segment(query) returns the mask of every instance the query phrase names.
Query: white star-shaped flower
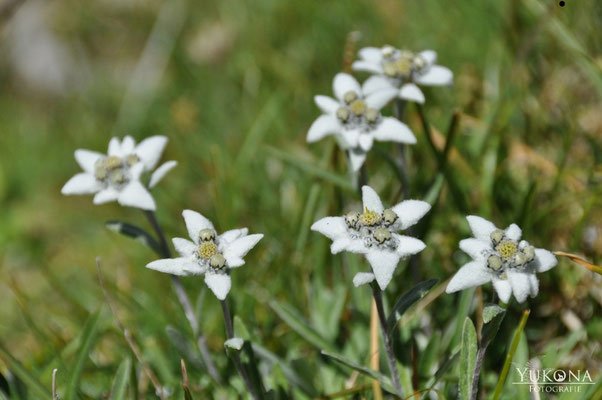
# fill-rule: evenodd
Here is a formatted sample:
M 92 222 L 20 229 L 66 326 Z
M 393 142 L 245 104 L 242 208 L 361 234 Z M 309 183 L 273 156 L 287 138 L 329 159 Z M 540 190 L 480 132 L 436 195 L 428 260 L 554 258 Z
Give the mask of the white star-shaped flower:
M 390 87 L 365 96 L 362 88 L 355 78 L 345 73 L 338 73 L 333 80 L 333 89 L 336 99 L 318 94 L 314 99 L 316 104 L 324 113 L 314 121 L 309 130 L 307 136 L 307 142 L 316 142 L 328 135 L 336 135 L 342 149 L 349 150 L 350 161 L 353 169 L 357 172 L 365 160 L 367 152 L 371 149 L 374 141 L 390 141 L 402 143 L 415 144 L 416 139 L 409 127 L 395 118 L 384 117 L 379 110 L 397 95 L 398 90 Z
M 422 251 L 426 246 L 421 240 L 408 236 L 401 235 L 397 233 L 415 224 L 432 208 L 427 202 L 416 200 L 409 200 L 403 201 L 389 209 L 385 209 L 377 193 L 370 186 L 362 186 L 363 213 L 352 212 L 340 217 L 326 217 L 317 221 L 312 225 L 311 229 L 323 234 L 332 240 L 331 249 L 332 254 L 336 254 L 342 251 L 364 254 L 372 269 L 371 273 L 361 272 L 356 275 L 353 280 L 355 287 L 369 283 L 375 279 L 383 291 L 391 280 L 394 271 L 401 259 Z
M 142 174 L 153 170 L 157 164 L 167 143 L 167 138 L 163 136 L 153 136 L 145 139 L 137 145 L 131 136 L 127 136 L 121 141 L 117 138 L 112 138 L 109 143 L 107 155 L 92 151 L 80 149 L 75 151 L 75 159 L 84 172 L 75 175 L 63 186 L 61 193 L 65 195 L 95 194 L 93 202 L 99 204 L 116 201 L 121 205 L 139 208 L 146 210 L 155 210 L 156 206 L 152 197 L 140 180 Z M 155 186 L 177 163 L 173 161 L 168 161 L 155 170 L 152 174 L 149 183 L 149 188 Z
M 425 99 L 424 95 L 417 85 L 434 86 L 450 86 L 453 82 L 453 73 L 448 68 L 435 64 L 437 57 L 436 51 L 426 50 L 419 53 L 397 49 L 391 46 L 385 46 L 381 48 L 371 47 L 362 48 L 359 52 L 359 60 L 352 64 L 353 70 L 369 72 L 373 74 L 363 85 L 365 95 L 372 95 L 381 91 L 388 91 L 392 88 L 396 88 L 398 97 L 405 100 L 424 103 Z
M 219 300 L 224 300 L 231 289 L 231 279 L 229 275 L 230 270 L 242 266 L 245 262 L 243 257 L 263 238 L 263 234 L 256 234 L 248 235 L 248 228 L 229 230 L 218 236 L 211 221 L 200 214 L 190 210 L 183 210 L 183 215 L 189 235 L 192 241 L 181 238 L 172 239 L 174 246 L 180 257 L 169 259 L 163 259 L 151 262 L 145 267 L 169 274 L 184 276 L 195 275 L 205 275 L 205 282 Z
M 450 293 L 491 282 L 499 297 L 502 302 L 508 303 L 512 294 L 520 304 L 529 296 L 534 297 L 538 294 L 539 284 L 535 272 L 544 272 L 556 266 L 557 260 L 553 253 L 547 250 L 533 247 L 526 241 L 521 239 L 522 231 L 516 224 L 512 224 L 504 230 L 498 229 L 493 223 L 477 216 L 468 216 L 467 219 L 475 238 L 464 239 L 460 243 L 460 248 L 474 260 L 462 266 L 447 286 L 446 292 Z

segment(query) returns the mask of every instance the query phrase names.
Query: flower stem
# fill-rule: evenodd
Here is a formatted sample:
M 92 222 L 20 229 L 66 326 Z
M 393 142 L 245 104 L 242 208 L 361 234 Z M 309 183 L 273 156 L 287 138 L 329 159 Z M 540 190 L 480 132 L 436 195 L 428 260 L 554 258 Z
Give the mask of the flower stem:
M 387 320 L 385 315 L 382 298 L 382 291 L 374 281 L 371 285 L 381 327 L 381 332 L 383 337 L 383 341 L 386 352 L 387 360 L 392 378 L 393 384 L 399 396 L 403 396 L 395 357 L 393 351 L 392 344 L 388 332 Z
M 486 350 L 490 342 L 495 338 L 506 312 L 504 311 L 492 320 L 488 325 L 484 326 L 481 340 L 479 344 L 475 366 L 473 374 L 471 400 L 477 400 L 478 386 L 480 373 Z M 499 304 L 501 308 L 507 309 L 508 305 L 500 300 Z
M 206 344 L 206 338 L 199 331 L 199 326 L 198 321 L 190 300 L 178 276 L 174 275 L 170 275 L 173 288 L 180 303 L 195 337 L 203 360 L 207 368 L 208 372 L 215 381 L 221 382 L 221 378 L 213 361 L 211 358 L 210 353 Z M 165 236 L 159 224 L 153 211 L 145 210 L 145 214 L 158 237 L 161 248 L 161 254 L 158 255 L 165 258 L 171 258 L 171 251 Z
M 248 392 L 249 392 L 254 399 L 260 399 L 255 389 L 252 384 L 246 371 L 243 366 L 237 351 L 232 351 L 231 355 L 236 368 L 239 374 L 243 380 Z M 228 339 L 234 338 L 234 334 L 231 315 L 226 300 L 222 300 L 220 301 L 223 313 L 226 329 L 226 334 Z

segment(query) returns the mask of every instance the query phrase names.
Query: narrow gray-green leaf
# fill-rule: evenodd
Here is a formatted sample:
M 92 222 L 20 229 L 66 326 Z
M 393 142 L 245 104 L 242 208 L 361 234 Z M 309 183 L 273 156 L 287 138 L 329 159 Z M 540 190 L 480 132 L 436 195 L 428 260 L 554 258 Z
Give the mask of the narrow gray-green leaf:
M 400 296 L 396 302 L 387 320 L 388 328 L 388 334 L 390 335 L 396 327 L 396 323 L 409 308 L 411 306 L 426 295 L 426 293 L 440 280 L 435 278 L 424 281 L 418 284 Z
M 65 400 L 77 399 L 80 380 L 86 360 L 88 359 L 89 353 L 96 339 L 96 335 L 98 330 L 98 323 L 100 314 L 99 310 L 89 317 L 80 336 L 79 342 L 79 346 L 73 367 L 71 371 L 65 396 Z
M 295 309 L 292 306 L 274 301 L 270 301 L 269 305 L 283 321 L 287 323 L 293 330 L 310 343 L 322 350 L 337 351 L 334 345 L 330 343 L 324 338 L 312 327 L 308 323 L 304 317 Z
M 126 393 L 129 376 L 131 368 L 131 359 L 128 357 L 123 360 L 118 368 L 117 372 L 114 378 L 112 386 L 110 400 L 122 400 L 126 398 Z
M 390 378 L 375 370 L 365 367 L 342 356 L 337 354 L 331 353 L 326 351 L 322 351 L 322 354 L 352 369 L 370 377 L 379 381 L 383 389 L 384 389 L 391 393 L 396 393 Z
M 137 241 L 148 247 L 156 253 L 160 254 L 162 250 L 160 244 L 147 232 L 141 228 L 131 224 L 121 221 L 108 221 L 104 224 L 108 229 L 114 232 L 119 233 L 125 236 L 132 238 Z
M 461 341 L 460 364 L 460 372 L 459 376 L 460 382 L 460 398 L 469 400 L 472 392 L 472 380 L 476 362 L 477 350 L 477 337 L 475 328 L 470 318 L 466 317 L 463 325 Z
M 499 314 L 505 312 L 505 309 L 500 306 L 496 304 L 489 304 L 484 308 L 483 313 L 483 322 L 485 323 L 489 323 L 495 317 Z

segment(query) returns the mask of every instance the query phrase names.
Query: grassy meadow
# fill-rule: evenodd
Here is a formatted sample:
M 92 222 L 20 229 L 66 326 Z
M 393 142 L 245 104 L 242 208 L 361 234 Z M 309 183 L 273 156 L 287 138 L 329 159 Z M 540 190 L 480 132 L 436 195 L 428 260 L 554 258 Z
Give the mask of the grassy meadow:
M 246 265 L 234 272 L 229 301 L 237 334 L 254 345 L 254 364 L 272 398 L 379 398 L 371 378 L 320 353 L 323 349 L 370 368 L 370 289 L 352 285 L 354 273 L 370 268 L 362 257 L 350 254 L 330 255 L 330 240 L 308 229 L 316 219 L 360 207 L 361 198 L 349 180 L 345 157 L 332 138 L 308 145 L 304 136 L 319 112 L 312 99 L 315 94 L 332 95 L 332 77 L 349 65 L 360 47 L 390 44 L 401 48 L 437 50 L 439 63 L 454 71 L 454 87 L 424 89 L 427 100 L 423 109 L 432 131 L 427 135 L 415 104 L 408 104 L 404 114 L 419 143 L 406 149 L 411 198 L 427 200 L 434 206 L 412 233 L 428 244 L 413 267 L 402 261 L 384 295 L 388 308 L 416 283 L 436 277 L 439 281 L 427 295 L 404 314 L 394 335 L 406 395 L 435 385 L 439 393 L 421 394 L 422 398 L 457 398 L 462 324 L 468 315 L 480 328 L 483 305 L 492 300 L 492 285 L 445 295 L 445 282 L 470 258 L 458 249 L 458 241 L 471 235 L 465 215 L 478 214 L 503 227 L 515 221 L 533 246 L 575 253 L 600 266 L 602 258 L 602 1 L 568 0 L 563 8 L 551 0 L 449 2 L 444 0 L 254 1 L 63 0 L 51 2 L 0 2 L 0 320 L 0 398 L 25 399 L 50 398 L 52 369 L 58 368 L 57 385 L 60 399 L 156 398 L 153 387 L 125 341 L 99 284 L 95 258 L 101 257 L 103 277 L 119 318 L 131 333 L 149 367 L 173 398 L 183 398 L 180 359 L 186 362 L 190 392 L 194 399 L 245 399 L 242 381 L 224 351 L 225 331 L 219 303 L 200 277 L 182 278 L 221 378 L 218 383 L 208 375 L 186 318 L 166 276 L 144 268 L 156 257 L 148 247 L 105 228 L 105 221 L 122 220 L 151 230 L 142 211 L 113 204 L 94 206 L 90 196 L 61 196 L 61 186 L 79 170 L 72 153 L 80 148 L 104 152 L 111 136 L 132 135 L 138 140 L 157 133 L 170 138 L 162 160 L 178 160 L 178 165 L 153 191 L 158 219 L 169 238 L 187 236 L 181 210 L 196 210 L 214 221 L 218 232 L 243 226 L 266 236 L 246 258 Z M 584 386 L 581 393 L 542 394 L 542 399 L 602 399 L 602 276 L 561 257 L 557 267 L 540 275 L 540 294 L 522 305 L 513 300 L 497 335 L 488 350 L 481 375 L 481 399 L 492 395 L 523 310 L 531 312 L 512 362 L 521 367 L 534 358 L 544 367 L 588 371 L 597 384 Z M 379 142 L 367 157 L 366 180 L 390 206 L 400 199 L 397 145 Z M 510 384 L 518 378 L 512 367 L 501 398 L 530 399 L 529 386 Z M 454 111 L 459 119 L 445 162 L 438 161 Z M 381 351 L 380 371 L 389 374 Z M 368 74 L 354 73 L 361 82 Z M 119 398 L 114 387 L 125 388 Z

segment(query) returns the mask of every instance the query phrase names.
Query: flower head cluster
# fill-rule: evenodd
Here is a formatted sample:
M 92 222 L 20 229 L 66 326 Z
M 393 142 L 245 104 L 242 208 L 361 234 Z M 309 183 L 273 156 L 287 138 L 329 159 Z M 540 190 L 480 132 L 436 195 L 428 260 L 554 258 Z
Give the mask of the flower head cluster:
M 391 280 L 394 271 L 400 259 L 417 253 L 425 249 L 425 243 L 415 238 L 397 233 L 417 223 L 430 209 L 430 205 L 424 201 L 412 200 L 406 200 L 391 208 L 385 209 L 377 193 L 369 186 L 362 186 L 363 208 L 361 212 L 351 212 L 341 217 L 326 217 L 319 220 L 312 225 L 311 229 L 321 233 L 332 240 L 331 251 L 334 254 L 344 251 L 365 255 L 372 268 L 372 273 L 357 273 L 353 280 L 356 287 L 376 280 L 383 291 Z
M 371 47 L 362 48 L 359 52 L 360 60 L 354 62 L 352 66 L 354 70 L 369 72 L 373 74 L 364 84 L 364 89 L 366 96 L 382 91 L 388 91 L 392 88 L 397 89 L 396 94 L 399 98 L 420 103 L 425 101 L 424 95 L 417 85 L 434 86 L 444 86 L 451 85 L 453 81 L 453 73 L 446 67 L 435 65 L 437 55 L 435 51 L 428 50 L 417 53 L 406 50 L 400 50 L 390 46 L 385 46 L 381 48 Z
M 403 123 L 393 118 L 383 116 L 379 110 L 397 95 L 397 90 L 391 87 L 366 95 L 357 80 L 347 73 L 338 73 L 333 80 L 333 89 L 336 99 L 321 95 L 315 96 L 315 102 L 323 113 L 311 126 L 307 135 L 307 142 L 313 142 L 318 141 L 328 135 L 336 135 L 341 147 L 349 151 L 350 160 L 353 170 L 357 171 L 365 161 L 366 154 L 372 147 L 374 140 L 381 141 L 389 141 L 412 144 L 416 143 L 416 139 L 410 129 Z
M 155 202 L 145 186 L 140 181 L 142 174 L 153 170 L 157 164 L 167 143 L 167 138 L 163 136 L 153 136 L 144 140 L 137 145 L 132 137 L 127 136 L 121 141 L 116 138 L 112 138 L 109 143 L 107 155 L 87 150 L 80 149 L 75 151 L 75 158 L 84 172 L 75 175 L 64 185 L 61 191 L 63 195 L 84 194 L 95 194 L 93 204 L 101 204 L 114 201 L 118 201 L 120 205 L 135 207 L 147 210 L 156 210 Z M 154 171 L 149 182 L 149 187 L 156 185 L 165 175 L 172 168 L 176 165 L 176 161 L 168 161 Z
M 535 272 L 544 272 L 554 267 L 558 263 L 555 257 L 549 250 L 535 248 L 526 241 L 521 239 L 522 231 L 516 224 L 512 224 L 504 230 L 497 229 L 494 224 L 478 216 L 468 216 L 467 219 L 475 238 L 464 239 L 460 243 L 460 248 L 474 259 L 462 267 L 451 280 L 446 290 L 449 293 L 490 282 L 491 281 L 501 301 L 507 303 L 513 293 L 519 303 L 524 302 L 528 296 L 534 297 L 538 294 L 539 284 Z
M 183 238 L 173 238 L 173 244 L 181 257 L 157 260 L 147 264 L 147 268 L 170 274 L 186 276 L 191 275 L 205 275 L 205 282 L 219 300 L 224 300 L 229 292 L 231 287 L 230 269 L 239 267 L 245 264 L 243 257 L 263 238 L 263 234 L 256 234 L 248 235 L 248 228 L 229 230 L 218 236 L 211 221 L 200 214 L 190 210 L 184 210 L 183 215 L 191 241 Z

